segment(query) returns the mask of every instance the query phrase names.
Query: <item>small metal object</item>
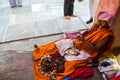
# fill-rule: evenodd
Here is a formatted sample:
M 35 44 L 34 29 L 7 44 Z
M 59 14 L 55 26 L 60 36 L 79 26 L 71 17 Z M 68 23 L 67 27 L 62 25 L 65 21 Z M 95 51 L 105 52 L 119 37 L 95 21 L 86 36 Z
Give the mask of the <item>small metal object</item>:
M 102 76 L 104 80 L 108 80 L 105 73 L 102 73 Z

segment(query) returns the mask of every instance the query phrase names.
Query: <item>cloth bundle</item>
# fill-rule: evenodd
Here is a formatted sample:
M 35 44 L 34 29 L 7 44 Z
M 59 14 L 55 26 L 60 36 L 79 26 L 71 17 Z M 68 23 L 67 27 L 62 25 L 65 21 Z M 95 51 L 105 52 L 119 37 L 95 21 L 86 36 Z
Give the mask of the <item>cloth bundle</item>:
M 73 32 L 64 32 L 64 38 L 71 39 L 69 38 L 73 39 L 77 38 L 77 35 L 81 35 L 80 31 L 77 31 Z
M 88 30 L 83 30 L 85 31 L 80 31 L 68 32 L 64 32 L 64 38 L 70 39 L 74 39 L 80 36 L 81 37 L 82 37 L 86 36 L 89 32 Z
M 64 64 L 65 60 L 64 57 L 59 54 L 50 54 L 52 55 L 48 55 L 46 56 L 44 55 L 41 59 L 38 64 L 39 70 L 40 73 L 46 76 L 50 76 L 55 73 L 60 73 L 64 72 Z
M 118 63 L 113 59 L 109 58 L 107 58 L 102 61 L 100 63 L 98 67 L 99 71 L 105 73 L 107 75 L 108 79 L 113 78 L 117 73 L 120 69 L 120 67 Z

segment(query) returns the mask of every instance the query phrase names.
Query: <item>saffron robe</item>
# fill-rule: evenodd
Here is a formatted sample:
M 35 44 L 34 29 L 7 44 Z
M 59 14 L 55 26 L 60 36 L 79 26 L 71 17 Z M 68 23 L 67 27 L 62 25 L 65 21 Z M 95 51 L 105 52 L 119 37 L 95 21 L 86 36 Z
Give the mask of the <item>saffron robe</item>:
M 90 34 L 86 36 L 85 35 L 85 40 L 86 40 L 90 43 L 94 45 L 98 43 L 102 40 L 107 37 L 109 37 L 108 41 L 99 49 L 94 51 L 84 42 L 81 40 L 75 39 L 74 42 L 74 46 L 81 50 L 85 51 L 86 52 L 92 56 L 92 58 L 88 58 L 83 60 L 79 60 L 67 61 L 64 63 L 65 71 L 62 73 L 55 74 L 56 76 L 56 80 L 61 80 L 65 77 L 69 75 L 75 71 L 78 67 L 82 66 L 86 66 L 88 61 L 92 59 L 94 59 L 101 54 L 101 53 L 110 49 L 112 44 L 114 40 L 113 32 L 111 30 L 107 29 L 99 29 Z M 41 74 L 40 73 L 38 69 L 37 65 L 42 56 L 45 55 L 59 53 L 59 52 L 55 44 L 55 42 L 50 43 L 45 45 L 39 46 L 38 47 L 34 49 L 33 53 L 32 57 L 33 55 L 34 64 L 33 68 L 34 76 L 34 80 L 50 80 L 50 77 L 45 76 Z

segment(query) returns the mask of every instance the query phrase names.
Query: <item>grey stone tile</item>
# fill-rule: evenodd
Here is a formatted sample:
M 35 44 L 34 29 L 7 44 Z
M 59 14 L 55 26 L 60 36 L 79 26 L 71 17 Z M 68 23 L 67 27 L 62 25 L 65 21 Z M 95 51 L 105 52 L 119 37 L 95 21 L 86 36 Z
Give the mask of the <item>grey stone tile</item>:
M 4 34 L 7 28 L 9 21 L 9 16 L 3 16 L 1 17 L 0 18 L 0 42 L 2 42 L 4 37 Z
M 33 38 L 22 40 L 12 42 L 8 42 L 6 43 L 0 44 L 0 51 L 14 50 L 25 51 L 33 51 L 34 47 L 34 44 L 41 45 L 48 44 L 49 43 L 60 39 L 63 38 L 63 34 L 58 34 L 60 35 L 54 35 L 41 37 Z
M 4 34 L 5 28 L 6 30 L 6 25 L 1 24 L 0 27 L 0 42 L 4 41 L 3 40 Z
M 0 8 L 6 7 L 7 6 L 8 8 L 9 4 L 9 0 L 0 0 Z
M 12 14 L 10 17 L 9 23 L 8 26 L 19 26 L 26 24 L 33 23 L 33 18 L 31 13 L 25 13 L 21 14 Z M 20 27 L 23 28 L 25 27 Z M 15 27 L 13 27 L 13 28 L 14 28 Z
M 90 19 L 89 16 L 80 16 L 80 18 L 83 22 L 85 25 L 86 26 L 88 27 L 86 28 L 90 28 L 91 27 L 93 23 L 87 24 L 86 25 L 86 21 L 88 21 Z
M 18 14 L 27 13 L 31 13 L 32 12 L 31 5 L 23 5 L 23 7 L 20 7 L 10 8 L 11 12 L 11 14 Z
M 33 3 L 40 3 L 38 2 L 47 3 L 61 3 L 62 1 L 62 4 L 64 0 L 30 0 L 32 4 Z
M 56 19 L 56 15 L 55 17 L 54 14 L 51 12 L 47 12 L 49 13 L 45 12 L 43 13 L 32 13 L 34 23 L 35 22 L 38 21 L 36 22 L 41 21 L 47 21 Z
M 10 8 L 7 6 L 3 6 L 5 7 L 0 7 L 0 17 L 11 15 L 11 11 L 12 12 Z
M 82 29 L 86 29 L 87 28 L 81 21 L 78 17 L 72 18 L 69 20 L 64 19 L 64 17 L 62 18 L 57 20 L 57 22 L 59 26 L 62 31 L 63 32 L 70 31 L 74 31 Z
M 45 20 L 47 21 L 43 21 L 35 22 L 35 24 L 34 31 L 36 36 L 48 35 L 49 34 L 61 33 L 61 31 L 58 26 L 55 20 Z
M 0 80 L 34 80 L 33 77 L 33 73 L 31 67 L 30 69 L 26 69 L 18 71 L 13 71 L 6 73 L 0 73 Z
M 32 12 L 40 12 L 44 13 L 45 12 L 49 12 L 50 10 L 48 3 L 39 3 L 35 4 L 32 4 L 31 6 Z
M 2 25 L 3 23 L 3 25 L 7 24 L 8 26 L 10 16 L 1 16 L 0 19 L 0 25 Z
M 18 71 L 30 68 L 32 68 L 33 64 L 32 55 L 31 53 L 33 52 L 28 51 L 30 52 L 20 51 L 4 51 L 6 52 L 2 51 L 4 52 L 0 52 L 0 65 L 1 63 L 0 68 L 0 74 L 5 73 L 11 72 L 14 71 Z
M 3 40 L 3 41 L 7 41 L 20 39 L 24 38 L 31 37 L 35 36 L 34 31 L 34 24 L 32 23 L 26 23 L 28 24 L 18 25 L 14 25 L 8 26 L 7 32 L 6 32 L 4 36 L 5 36 Z

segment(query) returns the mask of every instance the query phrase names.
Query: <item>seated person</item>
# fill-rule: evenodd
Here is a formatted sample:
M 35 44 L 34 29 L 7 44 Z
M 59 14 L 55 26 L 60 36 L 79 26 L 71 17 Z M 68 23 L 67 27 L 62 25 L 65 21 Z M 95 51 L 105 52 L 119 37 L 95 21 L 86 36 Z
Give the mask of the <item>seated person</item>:
M 33 56 L 34 64 L 33 68 L 34 76 L 34 80 L 50 80 L 50 77 L 53 76 L 57 79 L 55 80 L 61 80 L 65 77 L 74 72 L 78 67 L 83 66 L 87 66 L 87 63 L 90 61 L 96 62 L 95 61 L 98 57 L 100 55 L 104 52 L 109 50 L 111 47 L 113 43 L 114 39 L 114 35 L 111 29 L 111 27 L 108 22 L 113 16 L 109 16 L 106 21 L 104 18 L 108 17 L 109 13 L 105 12 L 101 12 L 98 16 L 98 22 L 96 25 L 97 28 L 95 30 L 91 30 L 85 37 L 78 36 L 78 38 L 74 39 L 62 39 L 45 45 L 39 46 L 37 46 L 36 44 L 35 49 L 33 52 Z M 60 71 L 61 70 L 63 71 Z

